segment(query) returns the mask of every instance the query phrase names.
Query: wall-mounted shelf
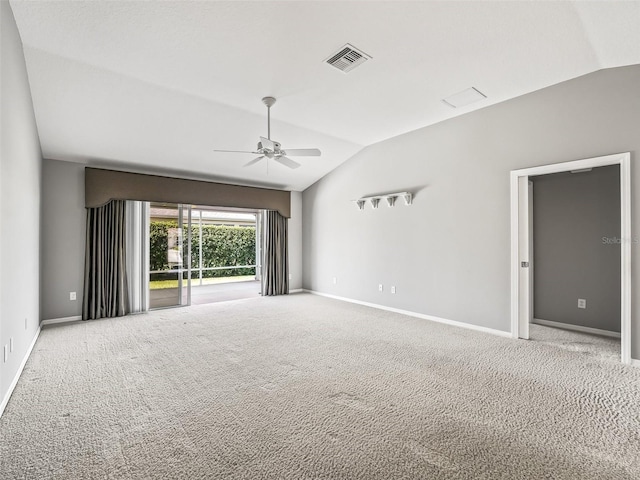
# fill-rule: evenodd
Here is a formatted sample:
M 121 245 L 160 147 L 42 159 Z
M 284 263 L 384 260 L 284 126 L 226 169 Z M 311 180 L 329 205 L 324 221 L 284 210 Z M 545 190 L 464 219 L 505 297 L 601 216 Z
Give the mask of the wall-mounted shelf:
M 366 197 L 362 197 L 354 201 L 356 204 L 359 210 L 363 210 L 368 200 L 371 204 L 373 209 L 378 209 L 381 199 L 385 199 L 388 207 L 393 207 L 399 197 L 403 198 L 405 205 L 411 205 L 413 197 L 410 192 L 397 192 L 395 193 L 389 193 L 378 195 Z

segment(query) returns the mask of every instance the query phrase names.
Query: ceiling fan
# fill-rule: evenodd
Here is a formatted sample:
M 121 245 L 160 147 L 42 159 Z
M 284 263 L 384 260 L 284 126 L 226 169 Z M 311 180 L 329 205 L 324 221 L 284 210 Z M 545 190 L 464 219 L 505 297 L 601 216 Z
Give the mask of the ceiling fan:
M 264 159 L 272 159 L 290 168 L 295 169 L 302 165 L 287 157 L 292 156 L 320 156 L 321 152 L 318 148 L 304 149 L 283 149 L 280 143 L 271 140 L 270 135 L 270 108 L 277 100 L 273 97 L 263 97 L 262 102 L 267 106 L 268 128 L 268 133 L 267 137 L 260 137 L 260 141 L 258 142 L 256 151 L 243 151 L 221 150 L 214 150 L 214 152 L 237 153 L 251 153 L 249 154 L 260 155 L 243 166 L 250 166 Z

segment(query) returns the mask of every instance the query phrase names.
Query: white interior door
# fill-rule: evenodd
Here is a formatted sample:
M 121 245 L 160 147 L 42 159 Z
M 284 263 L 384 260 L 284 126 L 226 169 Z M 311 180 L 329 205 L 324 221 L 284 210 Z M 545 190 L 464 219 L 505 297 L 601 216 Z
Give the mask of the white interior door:
M 533 212 L 533 182 L 529 180 L 528 183 L 528 235 L 529 241 L 528 245 L 529 255 L 529 296 L 528 300 L 529 304 L 529 322 L 533 322 L 534 316 L 534 303 L 535 299 L 534 294 L 534 270 L 535 266 L 534 247 L 534 235 Z
M 532 314 L 532 295 L 531 260 L 530 249 L 531 251 L 530 227 L 532 208 L 530 200 L 530 192 L 528 176 L 520 176 L 518 180 L 518 228 L 519 244 L 518 253 L 519 259 L 518 289 L 519 299 L 518 314 L 519 338 L 529 339 L 529 326 Z

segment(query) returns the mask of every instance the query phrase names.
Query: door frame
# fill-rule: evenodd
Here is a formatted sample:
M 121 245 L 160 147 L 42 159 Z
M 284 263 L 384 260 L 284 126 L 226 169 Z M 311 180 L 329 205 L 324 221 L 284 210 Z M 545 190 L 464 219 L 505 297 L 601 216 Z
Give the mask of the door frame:
M 521 195 L 519 186 L 528 184 L 530 176 L 549 174 L 613 165 L 620 165 L 621 260 L 621 361 L 625 364 L 631 364 L 631 246 L 631 197 L 630 152 L 616 154 L 510 171 L 511 268 L 511 337 L 528 339 L 530 316 L 528 307 L 531 301 L 531 294 L 528 288 L 521 288 L 523 284 L 520 279 L 521 269 L 521 262 L 529 262 L 528 242 L 522 238 L 528 238 L 530 228 L 528 214 L 522 212 L 528 212 L 528 195 Z

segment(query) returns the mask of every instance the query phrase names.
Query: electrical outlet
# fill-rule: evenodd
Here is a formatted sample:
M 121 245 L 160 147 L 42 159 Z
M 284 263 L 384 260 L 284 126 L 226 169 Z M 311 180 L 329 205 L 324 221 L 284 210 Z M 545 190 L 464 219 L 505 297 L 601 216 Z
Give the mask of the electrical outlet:
M 290 272 L 288 276 L 289 280 L 292 280 L 292 275 Z
M 337 277 L 333 277 L 332 281 L 334 285 L 337 284 Z
M 14 348 L 14 340 L 12 336 L 10 339 L 10 347 L 9 349 L 10 353 L 13 352 Z
M 383 284 L 379 284 L 378 288 L 379 292 L 383 292 Z
M 391 286 L 391 294 L 396 294 L 396 288 L 395 286 Z
M 586 299 L 578 299 L 578 308 L 582 309 L 586 309 Z
M 71 292 L 70 291 L 69 296 L 70 301 L 75 301 L 76 299 L 76 292 Z

